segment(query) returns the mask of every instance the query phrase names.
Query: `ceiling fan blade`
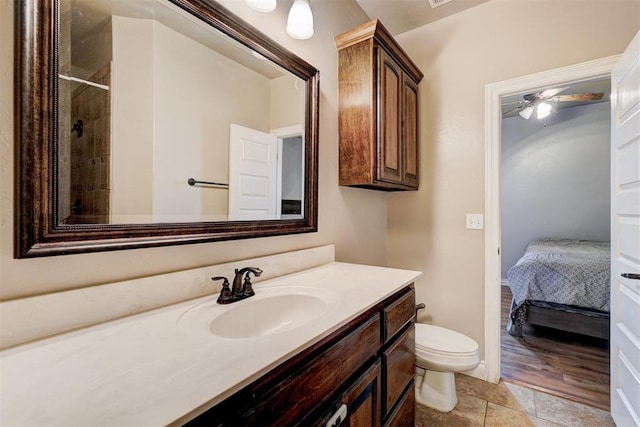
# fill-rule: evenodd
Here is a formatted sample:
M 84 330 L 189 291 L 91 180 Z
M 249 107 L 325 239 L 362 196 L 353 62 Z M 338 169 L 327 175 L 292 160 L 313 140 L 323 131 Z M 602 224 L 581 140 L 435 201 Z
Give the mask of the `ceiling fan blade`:
M 554 88 L 545 90 L 539 93 L 538 94 L 538 99 L 547 99 L 553 97 L 559 93 L 560 93 L 568 89 L 570 87 L 561 87 L 557 88 Z
M 568 95 L 560 95 L 552 97 L 549 101 L 558 102 L 571 102 L 580 101 L 599 100 L 603 98 L 604 95 L 603 91 L 599 93 L 588 93 Z
M 503 113 L 502 114 L 503 117 L 515 112 L 519 111 L 525 108 L 525 105 L 520 105 Z
M 530 102 L 531 101 L 521 100 L 515 100 L 517 101 L 503 102 L 500 104 L 503 106 L 514 104 L 526 104 Z

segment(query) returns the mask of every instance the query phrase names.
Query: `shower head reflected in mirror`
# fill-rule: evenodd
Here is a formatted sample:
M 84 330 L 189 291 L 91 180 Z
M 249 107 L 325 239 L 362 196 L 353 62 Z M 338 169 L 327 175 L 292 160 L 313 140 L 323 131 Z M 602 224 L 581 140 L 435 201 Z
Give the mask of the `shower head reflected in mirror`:
M 73 125 L 71 131 L 72 133 L 76 133 L 76 134 L 78 138 L 82 137 L 83 131 L 83 121 L 79 119 Z

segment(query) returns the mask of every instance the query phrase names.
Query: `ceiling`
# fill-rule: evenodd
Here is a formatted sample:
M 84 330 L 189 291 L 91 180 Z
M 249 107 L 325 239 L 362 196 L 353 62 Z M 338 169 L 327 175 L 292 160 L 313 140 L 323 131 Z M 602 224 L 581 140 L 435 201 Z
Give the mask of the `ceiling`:
M 354 0 L 371 19 L 378 18 L 394 36 L 460 12 L 483 3 L 489 0 L 449 0 Z M 566 89 L 557 95 L 566 95 L 603 92 L 605 96 L 600 100 L 573 102 L 554 102 L 551 107 L 555 110 L 602 102 L 608 102 L 610 98 L 610 78 L 579 82 L 555 87 L 566 87 Z M 514 108 L 527 106 L 522 97 L 534 90 L 523 93 L 502 97 L 502 112 L 504 118 L 517 116 L 521 109 Z M 432 9 L 431 1 L 444 4 Z M 536 92 L 552 88 L 552 87 L 535 90 Z M 505 111 L 510 113 L 504 115 Z
M 384 25 L 386 29 L 394 35 L 397 35 L 462 11 L 488 1 L 489 0 L 453 0 L 447 3 L 444 3 L 433 9 L 428 0 L 355 0 L 356 2 L 371 19 L 379 19 Z M 442 0 L 433 0 L 437 3 L 442 2 Z
M 573 102 L 551 102 L 552 108 L 556 110 L 578 106 L 603 102 L 608 102 L 610 99 L 610 78 L 606 78 L 596 79 L 568 84 L 563 84 L 538 90 L 501 97 L 501 101 L 503 118 L 515 117 L 527 104 L 523 97 L 526 94 L 554 88 L 567 88 L 557 95 L 565 95 L 597 93 L 602 92 L 604 95 L 602 99 L 596 100 Z
M 261 74 L 270 79 L 278 78 L 287 72 L 272 62 L 259 55 L 252 55 L 251 50 L 237 42 L 174 5 L 168 2 L 162 2 L 155 0 L 107 0 L 90 2 L 85 0 L 71 0 L 61 4 L 66 7 L 61 10 L 61 25 L 70 25 L 72 49 L 84 49 L 85 39 L 89 38 L 91 33 L 96 31 L 109 20 L 112 15 L 131 18 L 153 20 L 162 24 L 186 36 L 220 54 Z M 74 55 L 74 65 L 82 66 L 82 55 Z M 89 60 L 91 55 L 85 55 Z

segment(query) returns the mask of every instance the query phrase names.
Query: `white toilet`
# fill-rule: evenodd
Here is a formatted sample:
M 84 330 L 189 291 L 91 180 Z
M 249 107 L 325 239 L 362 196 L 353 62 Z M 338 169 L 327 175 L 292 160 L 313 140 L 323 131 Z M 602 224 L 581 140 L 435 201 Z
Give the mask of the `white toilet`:
M 416 378 L 415 384 L 416 390 L 416 402 L 443 412 L 450 412 L 457 405 L 457 398 L 454 373 L 475 369 L 480 363 L 479 345 L 472 339 L 460 333 L 444 328 L 431 325 L 415 323 Z

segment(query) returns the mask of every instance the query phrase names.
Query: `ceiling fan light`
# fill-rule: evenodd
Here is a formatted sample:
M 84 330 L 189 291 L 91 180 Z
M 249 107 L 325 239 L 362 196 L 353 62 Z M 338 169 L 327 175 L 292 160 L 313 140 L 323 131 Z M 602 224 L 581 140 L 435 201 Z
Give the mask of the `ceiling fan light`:
M 528 120 L 531 116 L 534 111 L 534 109 L 530 106 L 528 106 L 519 112 L 519 114 L 520 116 Z
M 309 2 L 308 0 L 295 0 L 289 12 L 286 31 L 287 31 L 288 35 L 296 39 L 307 39 L 313 36 L 314 32 L 313 23 L 313 17 Z
M 537 117 L 538 119 L 542 119 L 550 115 L 552 109 L 551 105 L 545 102 L 542 102 L 537 105 L 536 111 L 537 109 Z
M 276 7 L 276 0 L 245 0 L 246 4 L 253 9 L 260 12 L 269 12 L 273 11 Z

